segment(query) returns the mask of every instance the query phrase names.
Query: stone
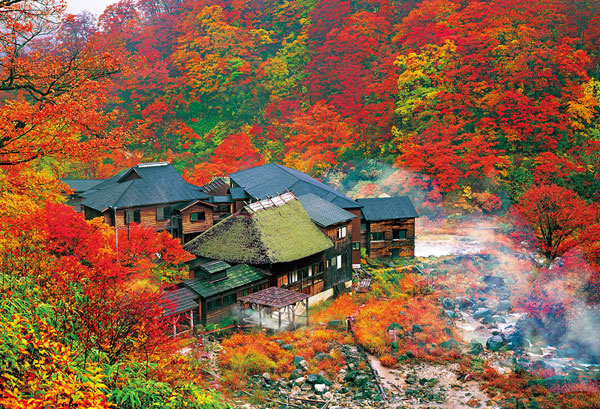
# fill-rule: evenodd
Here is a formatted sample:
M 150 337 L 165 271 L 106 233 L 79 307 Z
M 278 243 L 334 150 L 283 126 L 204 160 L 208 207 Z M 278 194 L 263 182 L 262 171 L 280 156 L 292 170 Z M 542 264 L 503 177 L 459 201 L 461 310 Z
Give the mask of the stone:
M 290 379 L 293 380 L 297 379 L 303 376 L 303 372 L 299 369 L 295 369 L 291 372 L 290 377 Z
M 441 348 L 450 350 L 451 349 L 458 349 L 459 344 L 458 343 L 457 341 L 452 338 L 451 338 L 446 341 L 445 341 L 440 344 Z
M 284 344 L 280 347 L 282 347 L 282 349 L 287 350 L 292 350 L 293 348 L 293 346 L 289 344 Z
M 306 360 L 305 359 L 305 358 L 301 356 L 294 356 L 293 361 L 294 366 L 299 369 L 303 367 L 301 367 L 301 362 Z
M 483 350 L 484 349 L 482 344 L 474 340 L 473 339 L 470 343 L 470 347 L 469 354 L 474 355 L 476 356 L 480 354 Z
M 492 351 L 497 351 L 501 349 L 505 344 L 505 342 L 503 338 L 499 335 L 494 335 L 487 340 L 486 345 L 487 348 Z
M 469 299 L 464 297 L 460 297 L 456 299 L 456 303 L 458 306 L 460 310 L 467 310 L 473 306 L 473 302 Z
M 501 312 L 510 311 L 512 307 L 511 308 L 511 304 L 510 300 L 504 300 L 500 301 L 496 309 L 497 311 Z
M 418 324 L 413 324 L 412 328 L 412 332 L 415 333 L 419 332 L 423 332 L 423 327 Z
M 473 318 L 478 319 L 479 319 L 491 314 L 491 311 L 487 308 L 478 308 L 473 315 Z
M 331 382 L 328 381 L 324 376 L 316 374 L 311 374 L 306 377 L 306 382 L 313 385 L 318 384 L 324 384 L 328 386 L 331 386 Z
M 318 352 L 315 356 L 315 360 L 320 361 L 321 361 L 325 359 L 330 358 L 330 355 L 322 352 Z
M 344 377 L 344 381 L 349 382 L 353 382 L 355 379 L 360 373 L 359 371 L 350 371 L 352 372 L 348 372 Z
M 295 380 L 294 382 L 299 385 L 303 384 L 306 380 L 306 378 L 304 377 L 300 377 L 296 379 Z
M 473 408 L 477 408 L 481 406 L 481 405 L 480 401 L 474 398 L 470 398 L 466 403 L 466 405 Z
M 262 374 L 263 379 L 268 382 L 271 382 L 272 381 L 271 377 L 269 373 L 266 372 Z
M 496 320 L 493 316 L 489 315 L 487 315 L 482 318 L 481 322 L 486 325 L 491 325 L 496 324 Z
M 454 301 L 448 298 L 444 298 L 446 299 L 443 299 L 442 304 L 443 308 L 447 310 L 453 310 L 455 307 Z
M 314 387 L 315 391 L 320 394 L 322 394 L 329 390 L 328 386 L 324 384 L 315 384 Z

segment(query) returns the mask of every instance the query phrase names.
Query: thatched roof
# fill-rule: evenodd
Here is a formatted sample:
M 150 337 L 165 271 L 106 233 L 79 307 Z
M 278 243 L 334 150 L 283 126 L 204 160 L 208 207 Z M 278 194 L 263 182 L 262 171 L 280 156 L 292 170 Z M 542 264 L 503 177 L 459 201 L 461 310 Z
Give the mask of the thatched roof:
M 298 200 L 294 198 L 291 201 L 263 209 L 258 206 L 259 202 L 248 206 L 243 210 L 223 220 L 187 244 L 184 248 L 189 252 L 198 256 L 223 260 L 230 263 L 240 263 L 256 265 L 288 262 L 298 260 L 323 251 L 333 246 L 331 240 L 324 235 L 313 222 Z

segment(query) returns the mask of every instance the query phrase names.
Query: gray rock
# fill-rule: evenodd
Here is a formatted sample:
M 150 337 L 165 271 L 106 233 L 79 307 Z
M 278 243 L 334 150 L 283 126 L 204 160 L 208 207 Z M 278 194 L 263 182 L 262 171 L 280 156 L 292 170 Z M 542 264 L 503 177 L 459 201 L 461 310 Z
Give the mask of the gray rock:
M 304 377 L 300 377 L 296 379 L 295 380 L 294 382 L 298 385 L 299 385 L 303 384 L 306 380 L 306 378 Z
M 501 349 L 505 344 L 505 342 L 503 338 L 499 335 L 494 335 L 487 340 L 486 345 L 487 348 L 492 351 L 497 351 Z
M 301 356 L 295 356 L 293 359 L 293 363 L 295 367 L 299 369 L 302 368 L 301 363 L 303 361 L 305 361 L 305 358 Z
M 500 301 L 496 309 L 497 311 L 502 312 L 506 311 L 510 311 L 512 307 L 511 304 L 510 300 L 504 300 Z
M 470 344 L 470 347 L 469 354 L 477 356 L 478 355 L 483 351 L 483 345 L 480 343 L 476 341 L 472 340 Z
M 272 381 L 271 377 L 269 373 L 266 372 L 262 374 L 263 379 L 268 382 L 271 382 Z
M 475 319 L 479 319 L 491 314 L 491 311 L 487 308 L 479 308 L 473 315 L 473 316 Z
M 453 310 L 455 306 L 454 301 L 448 298 L 444 298 L 446 299 L 443 299 L 442 304 L 443 308 L 447 310 Z

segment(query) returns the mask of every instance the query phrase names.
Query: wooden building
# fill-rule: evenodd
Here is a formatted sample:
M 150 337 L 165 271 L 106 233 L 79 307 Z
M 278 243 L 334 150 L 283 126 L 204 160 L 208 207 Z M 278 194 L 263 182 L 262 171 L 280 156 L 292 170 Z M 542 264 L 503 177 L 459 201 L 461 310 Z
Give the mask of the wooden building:
M 346 212 L 331 218 L 321 229 L 315 224 L 298 199 L 290 192 L 282 195 L 253 203 L 213 227 L 187 244 L 184 248 L 199 257 L 222 260 L 232 264 L 246 264 L 257 268 L 265 273 L 269 278 L 269 286 L 283 287 L 310 295 L 317 294 L 332 287 L 337 283 L 351 281 L 352 271 L 350 250 L 350 240 L 347 234 L 353 215 Z M 331 239 L 325 234 L 338 235 L 338 228 L 346 233 L 345 237 Z
M 352 219 L 352 231 L 356 234 L 350 235 L 351 245 L 351 267 L 360 267 L 360 241 L 360 227 L 361 205 L 327 185 L 297 170 L 273 163 L 263 165 L 229 174 L 231 189 L 240 189 L 248 196 L 249 200 L 260 200 L 290 191 L 299 197 L 306 194 L 313 194 L 352 214 L 357 217 Z
M 408 197 L 391 197 L 385 198 L 356 199 L 362 206 L 361 232 L 362 244 L 369 256 L 374 258 L 399 257 L 414 257 L 415 235 L 415 219 L 419 217 L 413 205 Z

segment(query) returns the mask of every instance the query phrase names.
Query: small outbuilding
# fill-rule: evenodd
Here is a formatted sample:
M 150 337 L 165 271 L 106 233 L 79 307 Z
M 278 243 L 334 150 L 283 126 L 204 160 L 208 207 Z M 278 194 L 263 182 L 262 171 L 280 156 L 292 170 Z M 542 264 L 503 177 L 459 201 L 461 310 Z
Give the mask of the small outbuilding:
M 285 327 L 290 327 L 296 330 L 296 318 L 305 318 L 305 325 L 309 326 L 309 295 L 279 287 L 270 287 L 261 291 L 239 298 L 238 302 L 242 308 L 241 311 L 242 323 L 258 324 L 261 327 L 267 323 L 267 319 L 277 319 L 277 330 L 282 329 L 282 322 Z M 304 315 L 299 307 L 303 307 Z

